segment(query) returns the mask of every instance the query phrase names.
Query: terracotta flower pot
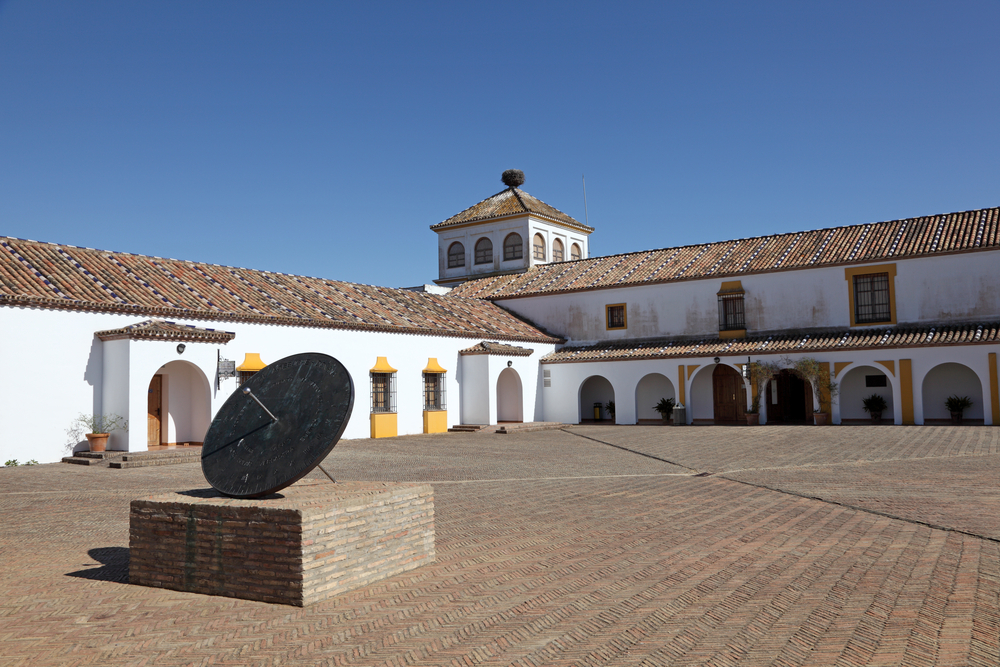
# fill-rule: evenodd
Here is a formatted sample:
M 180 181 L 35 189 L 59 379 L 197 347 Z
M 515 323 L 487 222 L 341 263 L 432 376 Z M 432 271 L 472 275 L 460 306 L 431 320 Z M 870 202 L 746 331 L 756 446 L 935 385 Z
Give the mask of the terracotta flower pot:
M 870 413 L 871 421 L 874 423 L 880 422 L 882 418 L 882 413 L 880 412 L 874 412 L 874 411 Z
M 953 411 L 949 414 L 951 414 L 951 418 L 952 424 L 960 425 L 963 421 L 963 417 L 964 411 Z
M 746 413 L 746 417 L 748 426 L 752 426 L 759 425 L 759 413 Z
M 823 425 L 827 425 L 829 416 L 827 413 L 821 413 L 817 412 L 813 414 L 814 420 L 815 425 L 819 426 Z
M 102 452 L 106 451 L 106 445 L 110 434 L 100 434 L 90 433 L 85 435 L 89 443 L 91 453 L 92 452 Z

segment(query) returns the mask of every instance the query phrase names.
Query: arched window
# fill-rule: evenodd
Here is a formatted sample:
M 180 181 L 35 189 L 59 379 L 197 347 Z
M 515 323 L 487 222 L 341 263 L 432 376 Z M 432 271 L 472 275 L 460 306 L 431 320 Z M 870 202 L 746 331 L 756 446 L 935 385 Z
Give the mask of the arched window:
M 504 260 L 514 260 L 523 258 L 522 240 L 521 236 L 516 233 L 511 233 L 504 239 Z
M 533 255 L 534 259 L 544 261 L 546 256 L 545 249 L 545 241 L 541 234 L 535 234 L 533 240 Z
M 560 262 L 564 261 L 564 247 L 562 242 L 558 239 L 553 241 L 552 250 L 552 262 Z
M 578 260 L 582 258 L 581 249 L 579 245 L 574 242 L 571 246 L 571 260 Z
M 491 240 L 485 237 L 478 240 L 475 245 L 475 265 L 491 263 L 493 260 L 493 248 Z
M 456 242 L 451 244 L 448 250 L 448 268 L 456 268 L 465 266 L 465 252 L 463 244 L 459 242 Z

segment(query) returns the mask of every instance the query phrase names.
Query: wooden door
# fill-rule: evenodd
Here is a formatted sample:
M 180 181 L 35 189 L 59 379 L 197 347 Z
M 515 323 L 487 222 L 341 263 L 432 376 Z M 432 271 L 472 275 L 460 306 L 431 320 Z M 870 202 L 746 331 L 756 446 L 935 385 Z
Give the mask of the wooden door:
M 161 443 L 161 424 L 162 402 L 162 375 L 156 373 L 151 380 L 148 390 L 147 413 L 148 431 L 147 446 L 159 446 Z
M 745 421 L 746 399 L 745 385 L 741 376 L 732 366 L 718 364 L 713 372 L 713 387 L 714 419 L 716 423 L 740 423 Z

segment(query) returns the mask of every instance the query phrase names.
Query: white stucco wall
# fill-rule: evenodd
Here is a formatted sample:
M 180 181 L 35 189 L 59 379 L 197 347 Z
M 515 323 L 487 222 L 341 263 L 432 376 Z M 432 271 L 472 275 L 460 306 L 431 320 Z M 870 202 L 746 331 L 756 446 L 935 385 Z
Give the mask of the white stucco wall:
M 921 388 L 924 419 L 950 420 L 951 415 L 945 404 L 946 399 L 951 396 L 968 397 L 972 402 L 972 406 L 964 410 L 963 417 L 969 419 L 984 419 L 983 386 L 979 378 L 971 368 L 959 363 L 945 363 L 934 367 L 924 377 Z
M 119 328 L 144 320 L 142 316 L 14 308 L 1 308 L 0 315 L 1 346 L 0 418 L 6 425 L 0 444 L 0 461 L 11 459 L 52 462 L 68 454 L 66 431 L 79 413 L 118 413 L 131 421 L 128 433 L 113 433 L 108 447 L 115 450 L 145 451 L 147 434 L 146 414 L 149 380 L 166 365 L 167 374 L 165 391 L 167 442 L 203 440 L 204 415 L 192 407 L 183 385 L 193 382 L 209 383 L 212 416 L 237 387 L 237 379 L 224 380 L 219 391 L 215 389 L 217 354 L 241 364 L 247 352 L 258 352 L 266 364 L 300 352 L 320 352 L 336 357 L 346 366 L 355 383 L 355 406 L 343 438 L 369 437 L 370 391 L 369 370 L 382 355 L 397 369 L 398 433 L 422 433 L 422 371 L 432 356 L 447 370 L 449 423 L 459 423 L 463 408 L 466 393 L 458 353 L 481 339 L 267 326 L 256 324 L 177 320 L 186 324 L 235 332 L 237 337 L 227 345 L 186 342 L 183 354 L 177 353 L 177 342 L 116 340 L 101 343 L 93 332 Z M 524 397 L 523 414 L 531 418 L 537 411 L 538 359 L 554 349 L 553 344 L 517 344 L 534 349 L 533 356 L 513 358 L 512 365 L 521 377 Z M 496 423 L 495 389 L 497 377 L 508 359 L 495 356 L 496 363 L 487 368 L 486 386 L 491 387 L 492 423 Z M 186 412 L 170 410 L 186 404 Z
M 499 300 L 498 304 L 526 318 L 550 332 L 580 344 L 608 340 L 695 335 L 717 335 L 719 326 L 717 293 L 730 276 L 671 283 Z M 992 251 L 896 261 L 895 286 L 897 321 L 911 323 L 949 320 L 958 322 L 995 320 L 1000 317 L 1000 252 Z M 845 267 L 839 266 L 742 276 L 740 280 L 745 291 L 746 325 L 752 333 L 823 327 L 850 327 L 849 281 L 845 279 Z M 627 304 L 627 330 L 606 330 L 605 305 L 623 303 Z

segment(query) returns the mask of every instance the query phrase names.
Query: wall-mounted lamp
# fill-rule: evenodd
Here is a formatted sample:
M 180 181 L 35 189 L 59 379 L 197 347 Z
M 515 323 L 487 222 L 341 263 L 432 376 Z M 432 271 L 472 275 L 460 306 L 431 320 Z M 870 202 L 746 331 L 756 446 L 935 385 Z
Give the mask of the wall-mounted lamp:
M 178 354 L 183 354 L 186 348 L 186 344 L 181 343 L 179 344 L 178 344 L 176 349 L 177 349 Z
M 508 360 L 507 365 L 508 368 L 512 366 L 512 361 L 510 360 Z
M 715 356 L 713 360 L 715 364 L 719 364 L 720 362 L 720 358 Z

